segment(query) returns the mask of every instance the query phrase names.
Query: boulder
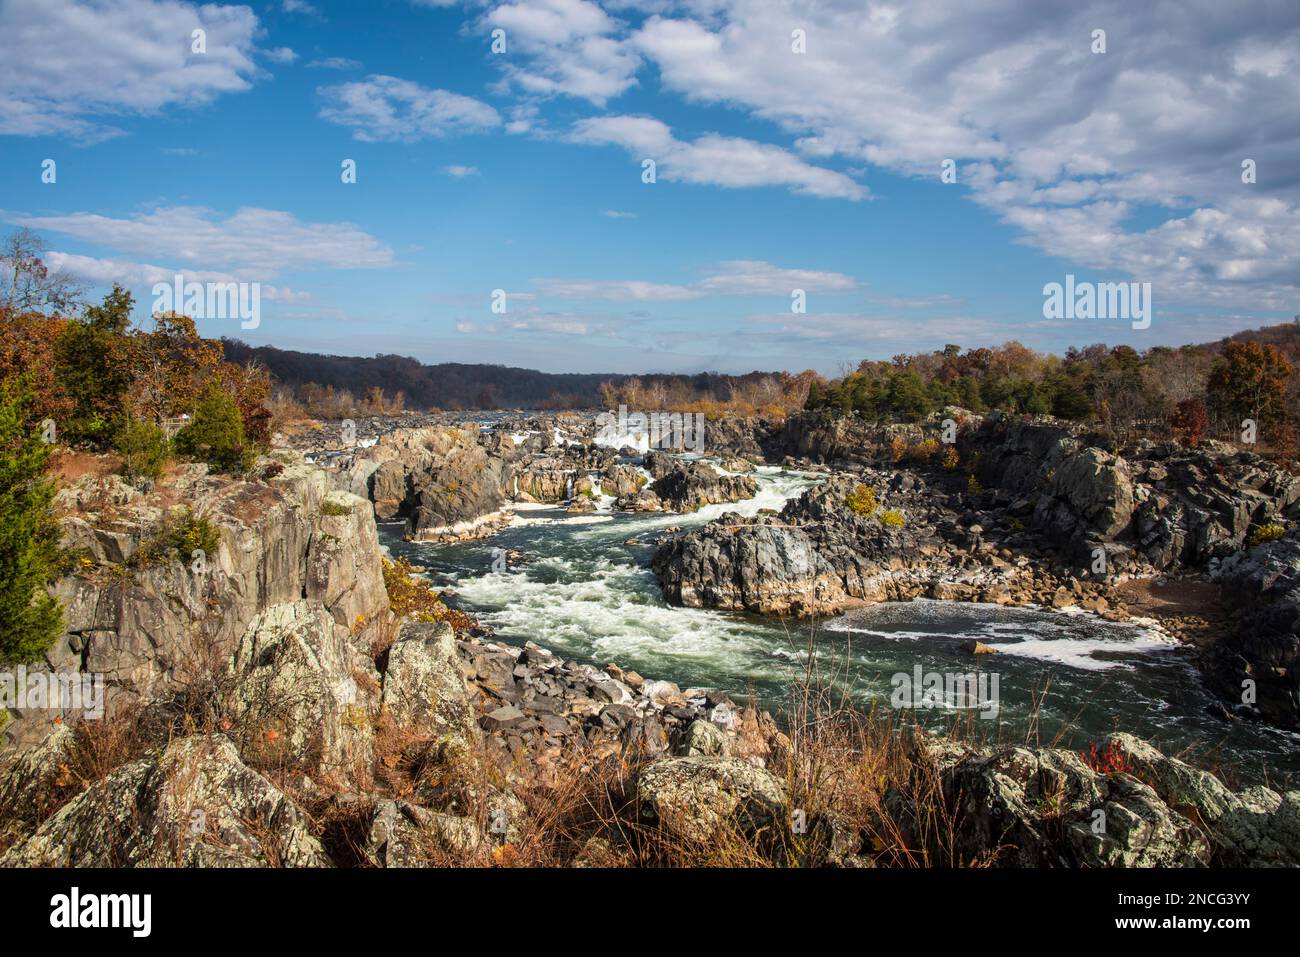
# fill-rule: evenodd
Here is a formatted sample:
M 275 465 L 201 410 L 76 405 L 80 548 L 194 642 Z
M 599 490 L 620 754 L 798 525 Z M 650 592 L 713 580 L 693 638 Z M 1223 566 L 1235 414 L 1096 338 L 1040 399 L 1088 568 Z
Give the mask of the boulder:
M 388 663 L 383 680 L 382 705 L 384 715 L 399 727 L 415 732 L 432 742 L 437 750 L 448 757 L 466 751 L 478 737 L 478 728 L 458 656 L 454 631 L 449 624 L 407 621 L 402 624 L 397 638 L 388 652 Z
M 319 599 L 273 606 L 252 621 L 231 659 L 234 701 L 231 711 L 236 726 L 250 746 L 260 752 L 271 750 L 288 766 L 352 781 L 366 776 L 373 757 L 372 715 L 377 705 L 378 676 L 366 652 L 350 643 L 348 630 L 336 622 Z
M 751 839 L 763 833 L 773 834 L 785 828 L 787 797 L 782 783 L 766 771 L 742 760 L 720 757 L 691 756 L 660 759 L 647 767 L 638 776 L 637 795 L 641 818 L 690 843 L 702 844 L 717 836 L 719 832 L 733 827 Z
M 84 791 L 43 824 L 32 836 L 11 848 L 0 860 L 3 867 L 319 867 L 331 864 L 304 815 L 289 798 L 259 774 L 242 765 L 235 744 L 219 735 L 178 738 L 160 755 L 130 763 Z

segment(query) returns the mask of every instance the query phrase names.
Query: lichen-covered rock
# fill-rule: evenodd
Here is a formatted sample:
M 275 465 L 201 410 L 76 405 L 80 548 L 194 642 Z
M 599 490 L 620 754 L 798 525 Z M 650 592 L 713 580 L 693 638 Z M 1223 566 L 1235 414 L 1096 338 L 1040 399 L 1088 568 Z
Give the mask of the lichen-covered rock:
M 699 844 L 716 837 L 721 830 L 731 828 L 751 838 L 764 833 L 773 834 L 785 826 L 787 798 L 783 784 L 768 772 L 742 760 L 722 757 L 693 756 L 661 759 L 646 767 L 637 778 L 637 795 L 641 818 L 688 842 Z
M 388 652 L 388 662 L 383 681 L 382 704 L 384 715 L 398 726 L 425 736 L 446 754 L 465 750 L 477 739 L 478 728 L 458 656 L 454 631 L 449 624 L 408 621 L 402 624 L 397 638 Z
M 959 858 L 970 862 L 990 859 L 1003 866 L 1194 866 L 1209 863 L 1209 840 L 1193 822 L 1169 808 L 1152 787 L 1126 774 L 1103 775 L 1093 771 L 1072 751 L 1010 747 L 985 755 L 971 754 L 955 762 L 941 774 L 945 797 L 955 813 L 954 850 Z
M 330 862 L 301 811 L 265 778 L 241 763 L 234 744 L 222 736 L 195 736 L 175 740 L 159 757 L 143 759 L 124 766 L 71 801 L 27 839 L 11 848 L 0 860 L 0 867 L 236 867 L 269 866 L 303 867 L 330 866 Z
M 228 660 L 252 619 L 270 607 L 307 598 L 320 600 L 334 620 L 367 642 L 391 617 L 380 565 L 377 532 L 369 502 L 343 492 L 332 492 L 324 470 L 298 461 L 264 481 L 207 475 L 203 467 L 184 469 L 146 494 L 99 496 L 93 492 L 97 479 L 83 478 L 59 500 L 76 512 L 58 513 L 65 532 L 87 547 L 73 573 L 58 581 L 53 592 L 63 605 L 66 633 L 46 652 L 44 668 L 105 675 L 109 716 L 122 700 L 146 701 L 175 693 L 216 662 Z M 180 501 L 215 528 L 218 542 L 215 553 L 196 561 L 169 548 L 151 547 L 149 561 L 134 557 L 161 529 L 165 501 Z M 20 748 L 38 742 L 50 731 L 50 712 L 18 716 L 3 729 L 4 738 Z M 78 536 L 77 529 L 110 529 L 114 544 L 95 534 Z
M 69 726 L 60 723 L 44 741 L 20 752 L 10 753 L 0 769 L 0 847 L 10 846 L 18 839 L 29 835 L 45 817 L 54 803 L 77 789 L 69 767 L 76 736 Z
M 701 756 L 728 756 L 729 745 L 726 733 L 712 721 L 697 719 L 689 724 L 684 732 L 679 754 L 684 757 Z
M 372 713 L 377 707 L 378 676 L 368 656 L 350 641 L 348 630 L 337 623 L 319 600 L 307 600 L 274 606 L 255 618 L 243 635 L 231 661 L 234 700 L 230 713 L 240 732 L 260 750 L 273 749 L 291 765 L 343 780 L 365 779 L 373 757 Z
M 367 832 L 363 854 L 372 866 L 390 868 L 426 867 L 449 863 L 466 863 L 484 846 L 484 838 L 477 824 L 470 818 L 441 813 L 402 801 L 383 799 L 377 804 Z
M 1215 864 L 1231 867 L 1269 865 L 1300 866 L 1300 791 L 1288 791 L 1284 795 L 1259 785 L 1236 794 L 1211 774 L 1164 755 L 1152 745 L 1128 733 L 1114 733 L 1107 738 L 1106 746 L 1121 756 L 1132 773 L 1151 783 L 1168 806 L 1188 818 L 1202 824 L 1212 840 Z

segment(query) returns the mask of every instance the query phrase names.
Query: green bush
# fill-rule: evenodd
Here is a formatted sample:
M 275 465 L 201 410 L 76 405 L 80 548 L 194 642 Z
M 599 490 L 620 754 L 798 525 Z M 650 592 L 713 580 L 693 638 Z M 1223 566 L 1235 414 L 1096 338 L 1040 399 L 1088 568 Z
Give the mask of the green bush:
M 201 549 L 206 556 L 214 556 L 219 545 L 219 536 L 216 528 L 208 519 L 195 516 L 188 509 L 172 523 L 167 533 L 167 544 L 172 548 L 183 563 L 191 561 L 195 549 Z
M 191 563 L 195 549 L 201 549 L 206 556 L 213 557 L 219 546 L 219 536 L 217 528 L 206 518 L 195 516 L 189 508 L 168 515 L 146 540 L 142 541 L 130 563 L 133 567 L 148 568 L 176 559 L 186 564 Z
M 352 507 L 332 500 L 327 500 L 322 504 L 321 511 L 322 514 L 328 516 L 346 516 L 352 514 Z
M 170 454 L 170 446 L 164 431 L 152 422 L 126 417 L 115 435 L 114 445 L 123 457 L 122 473 L 129 480 L 146 479 L 155 480 L 161 476 L 165 464 Z
M 57 528 L 50 509 L 54 488 L 44 475 L 52 447 L 42 441 L 26 412 L 32 397 L 24 379 L 8 380 L 0 384 L 0 663 L 26 663 L 38 659 L 62 632 L 61 609 L 44 587 L 56 576 L 60 557 Z
M 191 423 L 180 430 L 175 437 L 174 446 L 178 453 L 205 462 L 216 471 L 229 472 L 243 472 L 251 468 L 254 452 L 246 438 L 242 418 L 235 402 L 218 384 L 212 383 L 205 389 L 195 409 Z

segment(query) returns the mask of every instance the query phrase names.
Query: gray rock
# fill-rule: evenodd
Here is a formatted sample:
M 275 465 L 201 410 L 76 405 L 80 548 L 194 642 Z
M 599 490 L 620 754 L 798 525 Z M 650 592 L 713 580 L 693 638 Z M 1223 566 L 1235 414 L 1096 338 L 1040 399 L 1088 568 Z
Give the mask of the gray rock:
M 0 857 L 0 867 L 240 867 L 263 866 L 308 867 L 330 866 L 329 860 L 300 810 L 265 778 L 241 764 L 235 745 L 220 735 L 176 739 L 159 757 L 140 760 L 122 767 L 72 800 L 28 838 Z

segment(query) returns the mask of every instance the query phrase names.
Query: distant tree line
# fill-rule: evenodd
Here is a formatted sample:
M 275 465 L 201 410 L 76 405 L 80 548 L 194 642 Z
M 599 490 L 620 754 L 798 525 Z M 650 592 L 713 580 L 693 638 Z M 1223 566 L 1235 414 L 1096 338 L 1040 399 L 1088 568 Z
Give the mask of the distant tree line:
M 1038 353 L 1014 341 L 996 348 L 963 349 L 955 344 L 935 352 L 895 356 L 891 361 L 866 361 L 833 382 L 814 381 L 809 389 L 805 408 L 858 415 L 876 422 L 918 419 L 950 405 L 980 412 L 996 409 L 1014 413 L 1047 414 L 1070 420 L 1093 422 L 1121 436 L 1169 433 L 1194 443 L 1208 436 L 1240 440 L 1251 422 L 1273 449 L 1292 456 L 1296 446 L 1297 411 L 1300 403 L 1300 325 L 1283 325 L 1241 334 L 1214 344 L 1151 348 L 1140 352 L 1128 346 L 1071 348 L 1062 356 Z

